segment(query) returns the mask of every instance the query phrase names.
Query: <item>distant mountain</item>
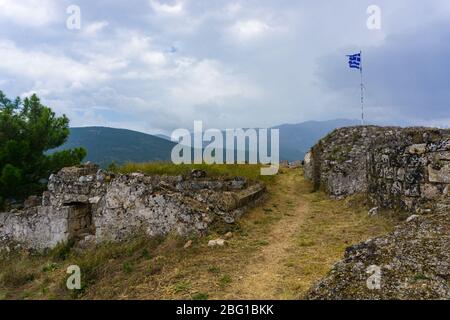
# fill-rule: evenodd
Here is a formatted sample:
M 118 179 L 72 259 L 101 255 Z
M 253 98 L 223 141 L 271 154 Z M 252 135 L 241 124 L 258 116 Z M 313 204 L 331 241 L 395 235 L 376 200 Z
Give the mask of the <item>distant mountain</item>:
M 171 137 L 163 134 L 154 134 L 154 136 L 161 138 L 165 140 L 171 141 Z
M 172 149 L 175 144 L 162 138 L 147 134 L 125 129 L 117 129 L 105 127 L 80 127 L 80 128 L 70 128 L 70 135 L 67 142 L 56 150 L 78 147 L 82 147 L 86 148 L 88 153 L 85 160 L 93 162 L 105 167 L 109 164 L 114 161 L 119 164 L 129 162 L 169 161 Z
M 330 132 L 337 128 L 357 125 L 361 122 L 357 120 L 341 119 L 333 119 L 335 120 L 319 121 L 309 121 L 296 124 L 284 124 L 277 126 L 271 128 L 280 130 L 280 160 L 287 160 L 289 161 L 302 160 L 311 147 L 320 139 L 325 136 Z M 223 130 L 223 135 L 224 143 L 226 140 L 226 135 Z M 203 142 L 203 147 L 207 146 L 210 142 Z M 193 145 L 193 135 L 191 132 L 191 145 Z M 270 139 L 268 139 L 268 143 L 270 144 Z M 245 131 L 248 128 L 244 128 Z
M 340 119 L 334 119 L 336 120 L 320 121 L 309 121 L 296 124 L 282 124 L 273 128 L 280 130 L 280 159 L 292 161 L 295 160 L 303 159 L 307 151 L 320 139 L 330 132 L 337 128 L 348 126 L 358 125 L 360 122 L 356 120 Z
M 85 160 L 93 162 L 105 167 L 113 161 L 119 164 L 130 162 L 169 161 L 172 149 L 176 143 L 171 142 L 169 137 L 164 135 L 152 135 L 125 129 L 117 129 L 105 127 L 83 127 L 79 128 L 71 128 L 69 137 L 67 142 L 56 150 L 66 149 L 76 147 L 83 147 L 87 149 L 88 154 Z M 320 121 L 310 121 L 297 124 L 285 124 L 273 127 L 280 130 L 280 160 L 286 160 L 291 161 L 303 159 L 306 152 L 321 138 L 336 128 L 358 124 L 358 121 L 354 120 L 336 119 L 338 120 Z

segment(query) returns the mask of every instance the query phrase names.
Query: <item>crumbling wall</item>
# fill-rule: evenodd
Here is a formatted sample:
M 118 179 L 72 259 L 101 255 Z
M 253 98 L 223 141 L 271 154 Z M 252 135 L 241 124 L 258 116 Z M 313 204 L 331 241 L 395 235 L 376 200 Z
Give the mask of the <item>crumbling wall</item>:
M 305 159 L 305 176 L 324 189 L 332 196 L 338 198 L 357 193 L 366 193 L 375 206 L 399 209 L 417 212 L 450 212 L 450 195 L 449 191 L 450 175 L 450 130 L 427 128 L 409 128 L 366 126 L 339 128 L 319 142 Z M 320 146 L 320 157 L 316 157 L 318 146 Z
M 400 225 L 391 233 L 353 245 L 347 248 L 343 259 L 337 262 L 326 276 L 311 287 L 305 298 L 319 300 L 356 300 L 367 299 L 371 300 L 402 299 L 410 300 L 425 299 L 435 299 L 450 300 L 450 220 L 447 214 L 440 215 L 414 215 Z M 378 285 L 374 286 L 372 280 L 378 269 L 379 281 Z
M 49 247 L 53 247 L 60 242 L 66 242 L 69 238 L 69 233 L 68 224 L 70 211 L 71 207 L 64 207 L 57 211 L 48 206 L 39 206 L 22 211 L 6 212 L 0 213 L 0 243 L 9 243 L 13 242 L 18 243 L 25 247 L 41 249 Z
M 181 235 L 204 232 L 213 221 L 232 223 L 243 213 L 246 205 L 260 197 L 264 191 L 264 186 L 258 183 L 252 183 L 243 178 L 225 179 L 212 179 L 205 176 L 203 172 L 196 172 L 191 176 L 151 176 L 138 173 L 124 175 L 101 171 L 97 166 L 89 164 L 84 166 L 65 168 L 49 178 L 48 191 L 43 194 L 42 205 L 13 213 L 9 212 L 0 214 L 0 240 L 20 242 L 27 247 L 38 248 L 52 247 L 61 241 L 74 240 L 82 240 L 88 237 L 98 242 L 107 241 L 119 241 L 139 232 L 144 232 L 150 236 L 163 235 L 173 232 Z

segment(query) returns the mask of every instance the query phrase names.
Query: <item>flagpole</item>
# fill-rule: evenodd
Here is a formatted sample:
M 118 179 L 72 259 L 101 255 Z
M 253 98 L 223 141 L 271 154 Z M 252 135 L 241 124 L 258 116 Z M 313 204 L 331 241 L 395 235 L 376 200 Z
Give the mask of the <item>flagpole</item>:
M 364 125 L 364 92 L 363 77 L 362 68 L 363 70 L 362 63 L 362 51 L 360 51 L 360 59 L 361 57 L 360 66 L 361 86 L 361 124 Z

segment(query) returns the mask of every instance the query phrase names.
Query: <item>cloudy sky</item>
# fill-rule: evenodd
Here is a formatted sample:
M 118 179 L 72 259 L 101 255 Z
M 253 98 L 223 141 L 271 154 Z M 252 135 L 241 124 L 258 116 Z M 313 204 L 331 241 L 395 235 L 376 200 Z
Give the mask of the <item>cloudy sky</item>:
M 446 0 L 415 1 L 407 0 L 336 1 L 276 0 L 126 0 L 67 1 L 63 0 L 0 0 L 0 89 L 10 96 L 26 96 L 35 92 L 59 114 L 67 113 L 73 126 L 99 125 L 133 129 L 153 133 L 167 133 L 176 128 L 192 128 L 194 120 L 203 120 L 207 127 L 224 128 L 247 127 L 266 127 L 283 123 L 340 118 L 358 119 L 359 115 L 359 72 L 348 68 L 345 55 L 362 50 L 366 91 L 366 114 L 370 121 L 383 123 L 448 126 L 450 121 L 450 2 Z M 381 29 L 367 28 L 368 5 L 377 5 L 381 10 Z M 81 29 L 67 28 L 68 10 L 72 4 L 81 9 Z

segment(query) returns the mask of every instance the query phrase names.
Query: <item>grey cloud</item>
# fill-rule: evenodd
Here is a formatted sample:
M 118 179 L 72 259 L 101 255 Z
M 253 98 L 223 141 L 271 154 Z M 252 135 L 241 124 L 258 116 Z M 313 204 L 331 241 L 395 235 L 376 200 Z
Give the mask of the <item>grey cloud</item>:
M 367 98 L 366 104 L 370 107 L 381 108 L 385 114 L 386 119 L 395 114 L 405 120 L 426 120 L 439 118 L 450 119 L 450 83 L 448 79 L 450 72 L 450 64 L 448 60 L 450 53 L 450 43 L 446 40 L 450 39 L 450 20 L 443 20 L 434 22 L 424 27 L 400 34 L 388 35 L 383 45 L 363 48 L 363 67 L 365 79 Z M 353 94 L 359 80 L 356 71 L 346 72 L 347 66 L 342 62 L 346 59 L 341 50 L 320 59 L 317 72 L 325 89 L 348 94 Z M 347 48 L 346 52 L 351 53 L 356 48 Z
M 0 43 L 14 43 L 16 59 L 5 66 L 6 53 L 0 57 L 0 88 L 10 96 L 37 91 L 47 103 L 61 113 L 66 112 L 76 126 L 100 124 L 150 131 L 168 131 L 180 127 L 190 128 L 194 120 L 203 120 L 207 126 L 223 128 L 230 127 L 269 126 L 312 119 L 355 118 L 359 117 L 358 74 L 346 66 L 345 54 L 362 49 L 364 53 L 367 94 L 367 115 L 375 121 L 444 124 L 450 118 L 448 105 L 449 95 L 447 76 L 450 70 L 449 55 L 450 6 L 442 1 L 415 2 L 404 0 L 392 1 L 378 0 L 382 13 L 382 30 L 376 31 L 366 30 L 366 9 L 371 1 L 356 1 L 323 2 L 282 0 L 278 1 L 262 0 L 235 1 L 187 0 L 158 1 L 173 5 L 181 2 L 184 8 L 180 14 L 162 14 L 153 9 L 148 0 L 109 1 L 74 1 L 82 8 L 83 30 L 71 31 L 65 28 L 66 8 L 72 1 L 47 0 L 55 4 L 56 17 L 44 25 L 34 27 L 0 16 Z M 92 35 L 85 32 L 89 25 L 106 22 L 105 26 Z

